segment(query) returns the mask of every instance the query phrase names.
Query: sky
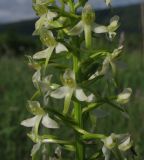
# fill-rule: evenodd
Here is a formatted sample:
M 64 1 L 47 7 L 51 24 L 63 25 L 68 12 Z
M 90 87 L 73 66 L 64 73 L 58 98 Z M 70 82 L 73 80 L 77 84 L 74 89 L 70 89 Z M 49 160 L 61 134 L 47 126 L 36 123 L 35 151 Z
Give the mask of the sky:
M 0 0 L 0 23 L 5 23 L 18 21 L 22 20 L 31 19 L 35 17 L 35 13 L 34 12 L 32 9 L 32 0 Z M 113 1 L 112 6 L 121 6 L 131 4 L 135 4 L 140 2 L 144 0 L 111 0 Z M 89 0 L 90 3 L 96 8 L 103 8 L 105 7 L 104 0 Z

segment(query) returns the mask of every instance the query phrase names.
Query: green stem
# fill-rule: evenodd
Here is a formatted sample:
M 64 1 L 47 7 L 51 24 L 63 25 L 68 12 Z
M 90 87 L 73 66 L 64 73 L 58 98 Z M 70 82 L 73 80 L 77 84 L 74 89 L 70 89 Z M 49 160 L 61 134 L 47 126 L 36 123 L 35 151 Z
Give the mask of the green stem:
M 68 3 L 72 13 L 75 13 L 75 9 L 73 0 L 68 0 Z
M 84 160 L 84 148 L 82 143 L 80 139 L 81 139 L 81 134 L 77 133 L 76 134 L 76 160 Z M 77 123 L 80 128 L 83 128 L 82 113 L 81 105 L 79 103 L 75 102 L 74 103 L 75 114 L 74 112 L 75 116 L 75 119 Z
M 91 25 L 86 25 L 84 26 L 85 40 L 85 44 L 87 49 L 90 49 L 92 45 L 92 38 Z
M 114 155 L 117 160 L 123 160 L 123 158 L 119 150 L 118 149 L 114 149 L 113 152 Z
M 81 141 L 81 135 L 80 133 L 76 133 L 76 160 L 84 160 L 84 149 L 83 145 Z M 82 113 L 82 109 L 80 103 L 76 102 L 74 102 L 74 116 L 75 120 L 80 128 L 83 128 L 83 124 Z M 78 68 L 79 70 L 78 62 L 78 58 L 75 56 L 73 56 L 73 69 L 75 73 L 75 74 L 77 78 Z

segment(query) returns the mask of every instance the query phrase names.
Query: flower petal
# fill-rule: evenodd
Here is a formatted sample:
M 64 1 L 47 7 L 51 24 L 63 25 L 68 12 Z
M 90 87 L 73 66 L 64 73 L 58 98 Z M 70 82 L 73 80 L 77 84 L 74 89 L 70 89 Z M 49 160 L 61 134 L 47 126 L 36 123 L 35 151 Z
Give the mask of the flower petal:
M 130 135 L 127 139 L 118 146 L 119 150 L 124 151 L 126 151 L 132 147 L 132 142 L 130 138 Z
M 62 87 L 61 87 L 52 92 L 51 92 L 50 96 L 57 99 L 61 99 L 65 97 L 68 92 L 69 94 L 69 89 L 71 88 L 64 86 Z
M 72 79 L 70 80 L 75 81 L 75 74 L 71 69 L 67 69 L 63 75 L 63 79 L 65 80 L 69 80 Z M 73 81 L 73 83 L 74 83 L 74 82 Z
M 34 59 L 39 59 L 37 60 L 42 59 L 47 59 L 48 58 L 49 59 L 54 49 L 54 47 L 50 47 L 42 51 L 38 52 L 35 54 L 33 56 Z
M 52 75 L 49 75 L 45 77 L 44 76 L 43 80 L 38 83 L 39 85 L 40 90 L 41 88 L 42 93 L 44 93 L 44 94 L 50 90 L 51 90 L 51 86 L 50 88 L 51 84 L 51 81 Z
M 55 12 L 52 12 L 48 10 L 48 12 L 46 16 L 48 21 L 51 21 L 59 15 Z
M 110 150 L 104 146 L 103 145 L 102 151 L 104 155 L 105 159 L 105 160 L 109 160 L 110 158 Z
M 132 89 L 130 88 L 125 88 L 122 93 L 121 93 L 117 96 L 117 100 L 116 101 L 121 104 L 125 104 L 129 102 L 130 97 L 132 93 Z
M 56 53 L 65 52 L 69 51 L 68 50 L 62 43 L 57 43 L 56 48 Z
M 104 146 L 109 149 L 110 149 L 114 148 L 115 144 L 113 136 L 109 136 L 102 140 L 104 142 Z
M 59 128 L 59 124 L 58 126 L 57 122 L 50 118 L 48 114 L 44 115 L 46 116 L 43 116 L 42 121 L 43 126 L 47 128 L 53 128 L 54 129 L 55 128 Z
M 80 88 L 76 88 L 75 93 L 76 98 L 80 101 L 87 101 L 88 97 L 85 95 L 84 91 Z
M 34 85 L 34 87 L 38 89 L 38 83 L 41 79 L 41 74 L 40 70 L 37 70 L 32 77 L 32 81 Z
M 90 94 L 87 98 L 87 102 L 94 102 L 95 100 L 95 95 L 94 94 Z
M 35 124 L 37 120 L 38 116 L 34 116 L 36 117 L 29 118 L 27 119 L 22 121 L 21 124 L 22 125 L 26 127 L 34 127 Z
M 83 31 L 84 30 L 83 23 L 82 21 L 78 22 L 68 33 L 69 35 L 74 36 L 81 34 Z
M 99 76 L 104 75 L 106 74 L 109 68 L 110 62 L 110 57 L 108 56 L 104 59 L 103 64 L 101 70 L 96 71 L 89 79 L 90 80 L 91 80 Z
M 106 5 L 109 6 L 110 5 L 112 0 L 105 0 Z
M 93 31 L 96 33 L 107 33 L 108 31 L 107 27 L 105 26 L 96 24 L 94 27 Z
M 113 29 L 117 29 L 118 27 L 118 23 L 120 18 L 118 17 L 120 16 L 115 15 L 117 16 L 115 16 L 110 19 L 110 23 L 109 27 L 113 28 Z M 114 31 L 116 30 L 112 30 Z

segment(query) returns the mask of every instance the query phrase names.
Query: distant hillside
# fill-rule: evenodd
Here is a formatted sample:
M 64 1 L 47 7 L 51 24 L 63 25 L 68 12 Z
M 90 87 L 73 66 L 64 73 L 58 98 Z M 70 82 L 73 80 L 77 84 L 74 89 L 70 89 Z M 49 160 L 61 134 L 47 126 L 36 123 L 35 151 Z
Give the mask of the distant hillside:
M 123 30 L 129 32 L 138 32 L 140 28 L 140 12 L 139 5 L 135 5 L 126 7 L 113 8 L 109 10 L 102 10 L 96 11 L 96 18 L 98 22 L 104 23 L 108 22 L 108 19 L 112 16 L 116 14 L 120 16 L 121 20 L 121 30 Z M 22 34 L 31 35 L 34 30 L 34 24 L 36 20 L 37 19 L 32 19 L 34 20 L 30 20 L 13 23 L 0 25 L 0 32 L 9 32 L 13 31 L 19 34 Z
M 31 35 L 34 30 L 34 26 L 36 19 L 31 19 L 33 20 L 28 20 L 12 23 L 4 24 L 0 25 L 0 33 L 3 32 L 12 32 L 12 31 L 17 33 L 20 34 L 24 34 Z

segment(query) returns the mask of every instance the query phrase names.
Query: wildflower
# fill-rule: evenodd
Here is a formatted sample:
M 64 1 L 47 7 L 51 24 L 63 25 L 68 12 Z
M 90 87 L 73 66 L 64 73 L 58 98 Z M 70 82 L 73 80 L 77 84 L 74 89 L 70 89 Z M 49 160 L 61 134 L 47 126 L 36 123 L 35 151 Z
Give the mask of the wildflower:
M 94 28 L 93 29 L 94 32 L 99 34 L 100 33 L 104 33 L 108 34 L 109 38 L 112 40 L 116 35 L 116 30 L 117 30 L 119 26 L 118 21 L 119 23 L 119 17 L 117 16 L 115 16 L 110 19 L 110 24 L 107 26 L 95 24 Z
M 59 87 L 60 86 L 54 83 L 51 83 L 52 75 L 49 75 L 42 78 L 41 75 L 40 69 L 38 70 L 34 73 L 34 74 L 32 78 L 32 81 L 36 89 L 40 90 L 44 96 L 44 104 L 47 105 L 48 103 L 49 96 L 52 91 L 53 90 Z
M 87 33 L 87 31 L 89 35 L 90 35 L 92 31 L 99 34 L 100 33 L 104 33 L 108 34 L 109 38 L 112 39 L 116 36 L 116 30 L 118 29 L 119 25 L 119 17 L 117 16 L 112 17 L 110 21 L 110 24 L 107 26 L 101 25 L 94 23 L 95 18 L 95 14 L 92 10 L 91 6 L 87 4 L 86 4 L 83 10 L 82 15 L 82 20 L 77 23 L 72 29 L 68 31 L 68 34 L 72 36 L 78 35 L 82 33 L 84 30 L 85 35 L 85 39 L 86 41 L 88 37 Z
M 35 127 L 42 119 L 42 125 L 47 128 L 59 128 L 58 124 L 57 123 L 57 122 L 50 118 L 48 114 L 46 113 L 45 112 L 41 107 L 39 102 L 37 101 L 28 101 L 28 110 L 34 115 L 35 115 L 34 117 L 30 118 L 27 119 L 21 122 L 21 126 L 22 125 L 26 127 Z
M 45 28 L 44 27 L 41 31 L 40 36 L 40 38 L 44 45 L 45 44 L 47 47 L 49 47 L 44 50 L 40 51 L 33 55 L 33 59 L 39 60 L 40 59 L 46 59 L 45 65 L 45 69 L 47 65 L 52 54 L 55 48 L 55 52 L 57 53 L 66 52 L 69 50 L 61 43 L 56 41 L 53 35 L 53 33 Z
M 72 70 L 68 69 L 69 70 L 66 70 L 63 76 L 63 82 L 64 86 L 60 87 L 54 91 L 50 93 L 51 97 L 53 97 L 59 99 L 65 98 L 64 113 L 66 114 L 69 108 L 70 103 L 72 95 L 74 94 L 76 98 L 80 101 L 85 101 L 89 102 L 93 100 L 94 99 L 94 95 L 92 94 L 88 96 L 86 96 L 83 90 L 84 89 L 82 89 L 77 86 L 74 72 Z
M 109 6 L 110 5 L 112 0 L 105 0 L 106 5 Z
M 123 90 L 124 91 L 120 93 L 117 97 L 116 102 L 121 103 L 119 104 L 124 104 L 128 103 L 132 93 L 132 89 L 130 88 L 126 88 Z
M 115 60 L 120 54 L 123 48 L 123 46 L 118 47 L 120 48 L 115 49 L 112 53 L 107 55 L 104 60 L 102 66 L 100 70 L 98 70 L 92 75 L 90 75 L 92 76 L 88 79 L 91 80 L 99 76 L 105 75 L 108 71 L 110 65 L 111 65 L 113 70 L 116 68 L 114 68 L 115 66 L 113 62 L 113 60 Z
M 127 134 L 116 134 L 112 133 L 112 134 L 104 139 L 102 139 L 102 140 L 104 144 L 104 147 L 103 145 L 102 151 L 105 157 L 105 160 L 109 160 L 110 158 L 110 153 L 113 148 L 118 147 L 119 150 L 124 152 L 131 148 L 132 146 L 132 142 L 130 136 Z

